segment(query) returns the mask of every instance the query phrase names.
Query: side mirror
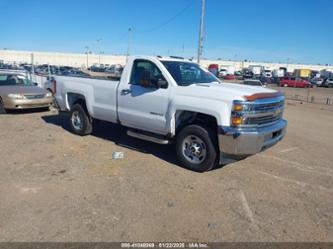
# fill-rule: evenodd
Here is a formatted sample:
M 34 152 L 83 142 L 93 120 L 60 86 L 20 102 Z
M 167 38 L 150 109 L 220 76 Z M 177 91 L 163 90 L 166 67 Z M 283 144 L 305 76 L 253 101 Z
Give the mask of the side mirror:
M 157 88 L 167 88 L 168 84 L 168 82 L 164 79 L 158 79 L 157 84 Z

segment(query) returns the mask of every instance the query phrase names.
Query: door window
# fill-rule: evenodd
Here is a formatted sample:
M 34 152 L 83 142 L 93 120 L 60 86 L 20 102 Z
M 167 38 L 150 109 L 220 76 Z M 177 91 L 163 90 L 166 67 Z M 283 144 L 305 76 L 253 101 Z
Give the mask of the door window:
M 155 64 L 149 61 L 145 60 L 137 60 L 135 61 L 134 62 L 133 67 L 131 75 L 130 84 L 135 85 L 142 85 L 141 80 L 145 78 L 148 74 L 151 81 L 151 82 L 153 86 L 157 86 L 157 82 L 160 80 L 166 81 L 160 70 Z

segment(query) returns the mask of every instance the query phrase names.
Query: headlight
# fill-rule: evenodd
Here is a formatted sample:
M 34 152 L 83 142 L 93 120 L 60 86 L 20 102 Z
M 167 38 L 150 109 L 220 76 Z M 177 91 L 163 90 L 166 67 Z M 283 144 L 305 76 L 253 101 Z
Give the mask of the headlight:
M 247 111 L 248 107 L 249 106 L 245 104 L 241 101 L 234 101 L 233 104 L 231 116 L 231 124 L 234 126 L 238 126 L 243 124 L 244 119 L 243 115 L 244 111 Z
M 239 103 L 234 103 L 233 107 L 233 111 L 242 111 L 243 109 L 243 105 Z
M 48 92 L 48 94 L 47 92 L 45 96 L 48 97 L 52 97 L 52 93 L 50 92 Z
M 24 99 L 25 98 L 23 94 L 8 94 L 8 98 L 17 99 Z

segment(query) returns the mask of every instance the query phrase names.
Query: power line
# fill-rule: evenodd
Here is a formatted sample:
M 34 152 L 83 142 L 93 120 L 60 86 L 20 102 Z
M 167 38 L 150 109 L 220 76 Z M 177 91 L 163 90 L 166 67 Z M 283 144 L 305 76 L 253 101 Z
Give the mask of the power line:
M 181 15 L 195 3 L 195 0 L 190 0 L 189 2 L 186 6 L 173 16 L 163 23 L 159 24 L 159 25 L 152 28 L 148 30 L 139 31 L 139 33 L 148 33 L 153 32 L 167 25 L 173 21 L 174 20 Z

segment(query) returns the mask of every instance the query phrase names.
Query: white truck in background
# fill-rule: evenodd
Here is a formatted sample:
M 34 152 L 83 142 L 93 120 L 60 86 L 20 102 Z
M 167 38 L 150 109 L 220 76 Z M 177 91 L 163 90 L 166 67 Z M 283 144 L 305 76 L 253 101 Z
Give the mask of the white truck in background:
M 253 76 L 261 76 L 263 71 L 263 66 L 259 65 L 251 65 L 247 68 L 255 75 Z
M 273 77 L 277 78 L 281 78 L 285 77 L 285 70 L 281 69 L 274 69 L 273 72 Z
M 180 59 L 149 56 L 131 56 L 128 60 L 121 77 L 120 81 L 115 81 L 87 78 L 59 76 L 53 76 L 55 99 L 59 109 L 70 113 L 68 119 L 72 132 L 79 135 L 88 135 L 93 131 L 93 119 L 117 123 L 128 128 L 127 134 L 134 137 L 160 144 L 175 143 L 177 157 L 182 165 L 192 170 L 201 172 L 209 170 L 219 163 L 223 164 L 258 153 L 274 145 L 284 137 L 287 123 L 282 117 L 284 106 L 284 96 L 274 90 L 237 84 L 223 83 L 205 69 L 192 62 Z
M 230 65 L 222 65 L 218 68 L 220 68 L 219 70 L 219 74 L 218 74 L 220 78 L 222 78 L 227 75 L 234 75 L 235 71 L 235 67 Z

